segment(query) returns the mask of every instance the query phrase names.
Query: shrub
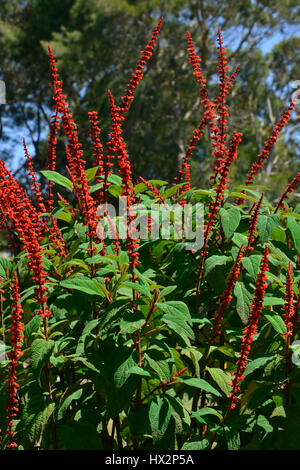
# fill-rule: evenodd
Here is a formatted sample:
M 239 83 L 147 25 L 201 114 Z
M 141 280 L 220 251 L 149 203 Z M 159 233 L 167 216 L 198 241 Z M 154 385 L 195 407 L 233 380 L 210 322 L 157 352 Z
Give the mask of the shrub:
M 238 159 L 238 146 L 243 136 L 235 131 L 229 144 L 227 138 L 229 109 L 226 100 L 237 76 L 239 67 L 230 75 L 220 30 L 218 36 L 219 96 L 210 102 L 193 40 L 188 33 L 188 53 L 204 110 L 203 118 L 191 138 L 176 181 L 171 185 L 164 181 L 139 179 L 134 183 L 122 127 L 139 82 L 154 49 L 162 23 L 161 18 L 118 105 L 109 91 L 112 124 L 105 147 L 101 142 L 97 111 L 89 112 L 94 167 L 87 169 L 77 131 L 58 73 L 54 55 L 49 47 L 54 106 L 50 129 L 47 167 L 41 174 L 49 181 L 46 190 L 42 190 L 24 140 L 31 191 L 29 196 L 0 160 L 0 183 L 1 225 L 10 240 L 13 257 L 0 259 L 0 294 L 1 332 L 6 348 L 0 367 L 1 373 L 0 418 L 1 448 L 40 449 L 274 449 L 299 447 L 300 380 L 297 357 L 299 287 L 300 209 L 288 207 L 287 199 L 300 179 L 297 174 L 276 205 L 266 197 L 267 188 L 253 183 L 296 104 L 290 104 L 248 172 L 246 183 L 230 190 L 228 176 L 232 162 Z M 149 223 L 151 204 L 157 203 L 169 210 L 174 222 L 176 208 L 204 206 L 203 247 L 188 250 L 189 240 L 173 226 L 169 238 L 141 239 L 136 225 L 137 203 L 142 204 Z M 190 160 L 197 143 L 208 126 L 212 142 L 213 172 L 211 190 L 191 188 Z M 66 177 L 55 171 L 56 142 L 61 127 L 66 135 Z M 107 207 L 121 195 L 127 214 L 110 217 Z M 101 223 L 106 218 L 112 237 L 104 236 Z M 122 222 L 126 236 L 121 237 L 115 226 L 116 221 Z M 114 174 L 114 160 L 118 165 L 118 174 Z

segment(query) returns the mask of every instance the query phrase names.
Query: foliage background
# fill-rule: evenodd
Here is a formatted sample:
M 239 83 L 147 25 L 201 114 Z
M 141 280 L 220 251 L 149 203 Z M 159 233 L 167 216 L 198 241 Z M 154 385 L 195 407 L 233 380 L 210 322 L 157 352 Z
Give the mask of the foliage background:
M 10 161 L 18 176 L 24 175 L 21 135 L 25 134 L 37 169 L 43 169 L 46 157 L 47 137 L 45 121 L 49 121 L 51 101 L 46 45 L 50 44 L 59 60 L 59 65 L 76 123 L 80 123 L 80 140 L 87 143 L 88 131 L 87 111 L 98 110 L 104 137 L 108 130 L 109 122 L 108 87 L 117 99 L 136 63 L 137 53 L 146 42 L 155 18 L 163 15 L 165 19 L 158 52 L 151 60 L 146 80 L 141 83 L 125 124 L 125 137 L 130 132 L 129 152 L 135 175 L 172 180 L 190 135 L 202 117 L 197 88 L 186 60 L 186 30 L 190 31 L 197 45 L 211 96 L 215 96 L 217 86 L 215 62 L 217 28 L 221 26 L 228 49 L 228 59 L 232 69 L 240 62 L 241 70 L 237 84 L 230 97 L 231 119 L 229 132 L 234 129 L 244 133 L 240 149 L 239 168 L 232 167 L 234 183 L 242 183 L 246 172 L 283 110 L 293 91 L 289 83 L 300 78 L 300 38 L 297 34 L 300 12 L 299 0 L 270 1 L 242 0 L 211 1 L 201 0 L 136 1 L 132 0 L 67 0 L 63 2 L 56 0 L 5 1 L 0 0 L 0 79 L 5 80 L 7 87 L 7 105 L 0 108 L 1 156 Z M 276 196 L 299 167 L 299 139 L 296 134 L 299 124 L 297 114 L 289 127 L 283 134 L 259 181 L 271 188 L 272 196 Z M 192 185 L 208 186 L 210 173 L 209 139 L 207 134 L 199 146 L 192 162 Z M 58 169 L 63 173 L 64 147 L 62 141 L 58 151 Z M 91 159 L 91 151 L 86 144 L 86 156 Z

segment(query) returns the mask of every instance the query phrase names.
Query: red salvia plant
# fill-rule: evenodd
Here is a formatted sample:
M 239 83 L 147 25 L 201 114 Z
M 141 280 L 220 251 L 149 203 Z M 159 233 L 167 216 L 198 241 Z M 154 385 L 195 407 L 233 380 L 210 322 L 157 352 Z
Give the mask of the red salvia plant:
M 30 183 L 31 191 L 34 197 L 37 207 L 39 215 L 46 212 L 45 204 L 44 206 L 42 195 L 40 188 L 40 184 L 37 180 L 37 176 L 35 171 L 34 171 L 32 158 L 31 158 L 26 145 L 25 138 L 23 138 L 23 143 L 26 160 L 27 166 L 27 175 L 29 179 Z
M 90 135 L 92 147 L 93 155 L 93 165 L 98 167 L 95 177 L 95 184 L 103 183 L 103 179 L 101 178 L 104 174 L 103 169 L 103 162 L 104 158 L 103 151 L 103 147 L 101 141 L 99 137 L 101 130 L 99 126 L 98 115 L 97 111 L 93 111 L 88 113 L 90 122 Z M 103 190 L 97 192 L 97 197 L 99 202 L 103 202 Z
M 7 406 L 8 444 L 7 449 L 13 449 L 17 447 L 15 440 L 13 429 L 13 423 L 19 410 L 18 405 L 18 400 L 17 396 L 19 387 L 17 380 L 17 369 L 20 357 L 22 356 L 22 349 L 24 325 L 22 321 L 23 315 L 23 310 L 20 303 L 19 286 L 16 272 L 14 272 L 13 280 L 11 284 L 12 300 L 12 304 L 11 308 L 12 312 L 10 316 L 11 322 L 11 328 L 8 330 L 11 334 L 11 349 L 8 353 L 9 363 L 9 370 L 6 382 L 9 398 Z
M 47 307 L 47 299 L 44 293 L 47 291 L 46 282 L 46 272 L 43 267 L 42 252 L 39 242 L 41 235 L 40 227 L 38 225 L 38 216 L 29 199 L 24 191 L 14 179 L 11 174 L 6 168 L 5 164 L 0 159 L 0 202 L 4 213 L 13 224 L 16 230 L 24 248 L 27 254 L 27 265 L 32 275 L 35 286 L 36 302 L 41 305 L 38 313 L 44 318 L 51 314 Z
M 292 194 L 299 183 L 300 181 L 300 172 L 297 173 L 297 174 L 289 184 L 282 194 L 282 195 L 275 209 L 274 213 L 276 213 L 280 207 L 281 208 L 284 210 L 286 210 L 284 203 L 285 198 L 287 201 L 289 197 L 289 194 Z
M 131 78 L 120 101 L 118 110 L 120 126 L 126 115 L 134 98 L 134 93 L 143 77 L 145 67 L 147 64 L 153 53 L 156 43 L 163 21 L 163 17 L 161 16 L 151 38 L 147 44 L 145 50 L 141 51 L 141 59 L 138 60 L 135 72 L 133 73 Z M 108 185 L 107 178 L 112 172 L 113 163 L 112 162 L 114 151 L 114 147 L 113 136 L 115 132 L 114 122 L 110 128 L 110 130 L 106 145 L 106 152 L 104 156 L 104 181 L 103 190 L 105 195 Z
M 220 178 L 216 188 L 216 194 L 214 197 L 214 201 L 211 203 L 209 211 L 207 215 L 208 219 L 204 231 L 204 239 L 203 246 L 200 253 L 201 259 L 198 274 L 196 292 L 196 310 L 198 307 L 198 301 L 200 290 L 200 284 L 201 282 L 205 258 L 207 254 L 208 242 L 209 237 L 213 229 L 214 224 L 216 220 L 219 209 L 224 199 L 224 192 L 227 187 L 228 181 L 228 175 L 231 164 L 236 159 L 237 155 L 237 148 L 241 140 L 242 134 L 235 132 L 230 145 L 229 151 L 223 166 L 220 170 Z
M 131 207 L 135 199 L 134 190 L 131 175 L 131 169 L 128 154 L 126 149 L 126 145 L 122 137 L 121 118 L 120 120 L 119 108 L 115 105 L 113 97 L 109 89 L 109 95 L 112 119 L 114 130 L 114 132 L 112 136 L 113 148 L 118 157 L 119 170 L 122 180 L 122 191 L 121 196 L 126 197 L 127 227 L 127 241 L 128 255 L 130 260 L 130 264 L 133 269 L 137 266 L 139 257 L 137 252 L 138 244 L 136 238 L 134 238 L 134 230 L 132 227 L 132 222 L 134 222 L 134 215 L 132 212 Z
M 231 271 L 228 278 L 226 288 L 220 299 L 218 309 L 214 317 L 213 324 L 210 335 L 209 340 L 209 346 L 214 342 L 216 336 L 221 334 L 220 326 L 223 319 L 225 313 L 229 305 L 232 298 L 232 293 L 237 280 L 239 275 L 241 271 L 241 262 L 243 255 L 244 246 L 241 245 L 236 258 L 235 262 Z
M 151 38 L 146 47 L 145 50 L 141 51 L 141 59 L 139 59 L 135 72 L 132 76 L 131 80 L 127 86 L 124 96 L 122 96 L 119 104 L 120 112 L 120 116 L 122 120 L 123 120 L 130 107 L 131 103 L 133 100 L 135 91 L 140 81 L 142 80 L 145 67 L 148 61 L 151 57 L 153 53 L 156 43 L 163 21 L 163 17 L 161 17 L 153 33 Z
M 247 257 L 248 256 L 250 251 L 253 251 L 254 247 L 253 246 L 255 239 L 255 238 L 258 234 L 256 230 L 257 222 L 258 217 L 261 205 L 264 196 L 264 192 L 260 198 L 258 202 L 254 206 L 254 208 L 252 212 L 249 224 L 248 237 L 248 241 L 245 253 L 245 257 Z
M 161 194 L 158 188 L 157 188 L 149 182 L 148 182 L 142 177 L 139 178 L 142 183 L 144 183 L 147 188 L 150 191 L 156 196 L 156 198 L 160 203 L 165 204 L 165 199 Z
M 78 138 L 77 129 L 64 95 L 62 93 L 62 81 L 58 80 L 57 68 L 54 56 L 50 47 L 48 47 L 52 81 L 51 85 L 53 86 L 57 109 L 62 115 L 62 125 L 68 139 L 68 149 L 67 154 L 69 165 L 69 174 L 74 187 L 74 192 L 80 205 L 82 205 L 82 212 L 84 221 L 84 225 L 88 227 L 88 235 L 90 242 L 89 250 L 91 255 L 94 253 L 93 240 L 97 242 L 96 233 L 97 220 L 95 202 L 90 193 L 90 189 L 84 169 L 85 162 L 83 158 L 83 152 Z
M 295 312 L 294 305 L 293 279 L 292 272 L 292 265 L 290 260 L 289 262 L 288 269 L 286 279 L 286 293 L 285 297 L 284 316 L 284 322 L 286 326 L 286 331 L 284 335 L 286 339 L 286 354 L 288 354 L 290 343 L 290 339 L 292 335 L 293 323 L 293 317 Z
M 264 254 L 260 265 L 260 269 L 257 278 L 253 301 L 250 305 L 251 309 L 247 325 L 243 331 L 242 345 L 238 360 L 236 364 L 237 368 L 233 375 L 234 375 L 231 388 L 231 393 L 229 397 L 229 404 L 227 412 L 224 418 L 226 418 L 230 410 L 235 408 L 236 404 L 239 400 L 237 396 L 241 391 L 239 383 L 244 377 L 243 373 L 247 365 L 249 353 L 250 353 L 254 335 L 256 334 L 257 326 L 263 307 L 263 300 L 267 286 L 266 281 L 266 271 L 268 271 L 268 248 L 266 244 L 264 251 Z
M 250 169 L 246 177 L 247 178 L 245 184 L 250 185 L 252 181 L 256 178 L 258 171 L 262 168 L 272 149 L 275 145 L 279 136 L 279 134 L 285 125 L 287 125 L 290 119 L 291 112 L 295 110 L 295 103 L 296 102 L 292 101 L 276 125 L 275 125 L 271 135 L 266 141 L 263 149 L 257 157 L 256 161 L 252 164 Z

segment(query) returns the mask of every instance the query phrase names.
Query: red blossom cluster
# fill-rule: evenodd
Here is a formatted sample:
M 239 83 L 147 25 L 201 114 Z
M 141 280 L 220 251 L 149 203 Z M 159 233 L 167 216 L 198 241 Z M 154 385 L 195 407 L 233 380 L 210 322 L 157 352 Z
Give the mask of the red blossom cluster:
M 133 73 L 128 85 L 127 86 L 124 94 L 121 98 L 118 109 L 118 113 L 120 122 L 123 122 L 133 100 L 135 91 L 139 83 L 143 77 L 145 67 L 148 61 L 151 57 L 154 49 L 156 45 L 155 41 L 157 40 L 161 27 L 163 21 L 163 17 L 161 17 L 154 31 L 150 40 L 147 44 L 145 50 L 141 51 L 141 57 L 138 61 L 135 72 Z M 110 131 L 108 135 L 108 139 L 106 145 L 106 152 L 104 156 L 104 181 L 103 190 L 105 195 L 108 185 L 108 177 L 112 172 L 114 153 L 114 147 L 113 136 L 115 132 L 114 123 L 110 127 Z
M 229 305 L 232 298 L 232 292 L 237 280 L 241 270 L 241 262 L 243 255 L 244 246 L 242 244 L 239 250 L 234 264 L 227 281 L 227 286 L 219 302 L 219 307 L 215 315 L 212 328 L 209 339 L 209 344 L 211 345 L 215 339 L 217 335 L 221 334 L 220 326 L 225 313 Z
M 27 265 L 32 276 L 35 286 L 36 302 L 41 305 L 38 313 L 44 318 L 51 314 L 47 307 L 47 299 L 44 293 L 47 291 L 46 282 L 46 272 L 44 269 L 42 258 L 43 254 L 39 241 L 43 237 L 42 230 L 45 226 L 41 221 L 35 209 L 32 205 L 25 191 L 19 185 L 12 175 L 7 169 L 4 163 L 0 159 L 0 202 L 3 212 L 12 223 L 27 254 Z
M 213 228 L 214 223 L 219 209 L 224 200 L 224 193 L 227 187 L 228 183 L 228 175 L 230 167 L 233 162 L 237 157 L 237 150 L 238 146 L 241 141 L 242 133 L 234 132 L 230 145 L 227 156 L 220 170 L 220 174 L 216 189 L 216 194 L 213 202 L 211 203 L 209 213 L 207 214 L 208 220 L 205 230 L 204 241 L 206 242 Z
M 89 252 L 94 253 L 93 240 L 97 241 L 96 236 L 97 219 L 96 212 L 95 202 L 90 193 L 90 189 L 84 169 L 85 161 L 83 158 L 83 150 L 78 138 L 77 128 L 66 101 L 66 97 L 62 92 L 62 81 L 58 79 L 58 70 L 56 64 L 55 58 L 50 47 L 48 47 L 50 64 L 52 79 L 52 85 L 54 89 L 54 97 L 56 109 L 61 115 L 62 125 L 68 140 L 67 149 L 68 169 L 68 173 L 73 184 L 73 189 L 83 216 L 84 225 L 88 227 L 87 234 L 90 240 Z
M 149 189 L 155 195 L 157 199 L 160 203 L 165 204 L 165 199 L 161 194 L 159 190 L 155 186 L 148 182 L 142 177 L 138 178 L 144 183 L 148 190 Z
M 12 300 L 12 304 L 11 308 L 12 312 L 10 316 L 11 322 L 11 328 L 7 331 L 11 332 L 11 349 L 8 354 L 9 361 L 10 360 L 6 383 L 8 391 L 9 398 L 7 406 L 7 419 L 8 429 L 7 433 L 9 442 L 8 443 L 7 448 L 12 449 L 17 447 L 17 443 L 15 441 L 13 429 L 13 422 L 19 410 L 18 407 L 18 400 L 17 395 L 19 386 L 17 379 L 16 371 L 20 358 L 23 354 L 21 350 L 22 349 L 24 325 L 22 321 L 23 315 L 23 310 L 20 303 L 19 286 L 16 273 L 15 273 L 11 284 Z
M 155 40 L 156 42 L 163 22 L 163 17 L 161 17 L 153 33 L 151 38 L 146 47 L 145 50 L 141 51 L 141 59 L 139 59 L 135 72 L 132 76 L 131 80 L 127 86 L 125 93 L 121 98 L 119 106 L 120 110 L 120 115 L 123 120 L 134 98 L 134 94 L 137 87 L 139 83 L 143 77 L 143 72 L 148 60 L 151 58 L 154 49 L 156 45 Z
M 34 171 L 32 158 L 30 156 L 26 145 L 25 138 L 23 138 L 23 143 L 26 160 L 27 166 L 27 175 L 29 179 L 30 183 L 31 191 L 34 196 L 36 204 L 38 209 L 38 213 L 41 214 L 46 212 L 46 209 L 43 200 L 40 188 L 40 183 L 38 182 L 36 172 Z
M 120 108 L 116 106 L 110 90 L 108 90 L 110 103 L 113 131 L 112 138 L 113 150 L 117 155 L 119 170 L 122 180 L 122 191 L 121 196 L 126 197 L 127 225 L 127 242 L 128 254 L 131 266 L 134 268 L 138 265 L 139 256 L 137 251 L 138 245 L 137 240 L 134 236 L 135 229 L 134 228 L 134 214 L 131 209 L 131 207 L 135 200 L 135 195 L 131 175 L 131 168 L 129 158 L 124 140 L 122 137 L 122 120 L 120 116 Z
M 255 333 L 256 335 L 257 326 L 263 307 L 263 299 L 265 294 L 265 290 L 267 286 L 266 281 L 266 271 L 268 271 L 268 248 L 266 244 L 264 251 L 264 254 L 260 265 L 260 269 L 257 278 L 253 301 L 250 305 L 251 309 L 247 326 L 243 329 L 242 345 L 238 360 L 236 364 L 237 368 L 233 375 L 234 375 L 231 388 L 231 393 L 229 396 L 229 410 L 235 408 L 236 404 L 239 400 L 237 396 L 241 391 L 239 383 L 244 377 L 243 373 L 246 367 L 248 360 L 248 356 L 251 350 L 251 346 Z
M 261 152 L 257 157 L 256 161 L 252 165 L 248 173 L 247 174 L 247 178 L 245 184 L 250 185 L 252 181 L 256 178 L 258 172 L 262 167 L 265 161 L 268 157 L 270 152 L 276 143 L 280 133 L 284 126 L 288 124 L 290 118 L 291 112 L 295 110 L 295 104 L 293 100 L 289 106 L 281 117 L 277 124 L 274 127 L 271 136 L 267 139 Z
M 101 130 L 99 126 L 98 115 L 97 111 L 93 111 L 88 113 L 90 122 L 90 136 L 92 145 L 93 157 L 93 165 L 98 167 L 97 172 L 95 176 L 95 183 L 103 183 L 102 177 L 104 173 L 103 172 L 103 164 L 104 158 L 103 151 L 103 147 L 99 137 Z M 99 202 L 103 202 L 103 191 L 97 191 L 97 198 Z
M 289 197 L 288 195 L 293 193 L 296 187 L 300 182 L 300 172 L 298 172 L 296 176 L 293 179 L 288 185 L 284 192 L 283 192 L 281 197 L 275 209 L 274 213 L 276 213 L 277 212 L 279 208 L 282 208 L 284 210 L 286 210 L 284 203 L 285 198 L 287 201 Z
M 254 209 L 252 212 L 249 224 L 248 237 L 248 243 L 246 249 L 245 256 L 249 256 L 249 251 L 251 251 L 254 249 L 252 245 L 253 245 L 255 238 L 258 234 L 256 230 L 257 222 L 258 217 L 261 205 L 264 196 L 263 192 L 257 204 L 255 204 Z
M 288 269 L 286 279 L 286 290 L 284 310 L 285 311 L 284 316 L 284 322 L 286 326 L 286 333 L 284 333 L 286 340 L 287 346 L 287 350 L 288 350 L 293 327 L 293 317 L 295 312 L 294 303 L 293 281 L 292 270 L 292 265 L 290 260 L 289 262 Z

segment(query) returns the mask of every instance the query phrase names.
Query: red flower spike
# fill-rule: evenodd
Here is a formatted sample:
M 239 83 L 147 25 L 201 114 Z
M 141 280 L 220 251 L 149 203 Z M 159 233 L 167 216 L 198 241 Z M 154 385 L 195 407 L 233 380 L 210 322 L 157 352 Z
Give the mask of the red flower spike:
M 133 269 L 138 265 L 139 255 L 137 249 L 139 245 L 136 238 L 134 236 L 134 230 L 132 226 L 134 219 L 134 215 L 132 212 L 131 207 L 135 199 L 135 195 L 131 177 L 131 168 L 125 142 L 122 137 L 122 133 L 120 113 L 120 108 L 115 105 L 113 97 L 109 89 L 108 90 L 110 102 L 111 113 L 114 131 L 112 135 L 112 144 L 118 158 L 119 170 L 122 180 L 122 191 L 121 195 L 126 198 L 127 222 L 127 246 L 130 265 L 131 265 Z
M 27 252 L 27 265 L 35 285 L 36 302 L 41 305 L 38 313 L 43 317 L 50 315 L 46 301 L 45 293 L 48 289 L 45 285 L 46 281 L 46 273 L 43 266 L 42 255 L 42 250 L 38 241 L 43 237 L 42 230 L 45 226 L 39 217 L 37 212 L 31 204 L 26 192 L 22 189 L 12 175 L 7 169 L 4 163 L 0 159 L 0 204 L 5 215 L 13 224 L 18 235 L 22 243 L 22 248 Z
M 155 186 L 148 182 L 142 177 L 139 177 L 140 181 L 144 183 L 147 188 L 154 194 L 159 201 L 160 203 L 165 204 L 165 198 L 163 197 L 162 196 L 159 190 Z
M 95 176 L 95 184 L 103 183 L 103 179 L 100 177 L 104 175 L 103 167 L 104 163 L 103 147 L 99 138 L 101 130 L 99 126 L 98 115 L 96 111 L 88 112 L 90 123 L 90 136 L 91 140 L 94 159 L 93 164 L 94 166 L 98 166 L 97 172 Z M 101 191 L 97 191 L 97 198 L 99 203 L 104 202 L 103 190 L 99 190 Z
M 289 196 L 288 195 L 293 193 L 296 187 L 300 182 L 300 172 L 298 172 L 296 176 L 294 178 L 288 185 L 284 192 L 283 192 L 281 197 L 275 209 L 274 213 L 276 213 L 277 212 L 279 208 L 282 208 L 285 212 L 286 210 L 284 203 L 284 199 L 288 200 Z
M 255 208 L 252 213 L 251 216 L 249 224 L 249 228 L 248 233 L 249 233 L 248 238 L 248 243 L 246 248 L 245 257 L 249 256 L 249 251 L 253 251 L 253 245 L 255 238 L 258 234 L 256 231 L 257 221 L 261 205 L 264 196 L 263 192 L 257 204 L 255 204 Z
M 296 102 L 292 101 L 287 109 L 281 117 L 277 124 L 275 125 L 271 135 L 267 140 L 264 145 L 264 147 L 260 154 L 257 156 L 257 160 L 253 163 L 248 173 L 247 174 L 247 178 L 245 184 L 250 185 L 252 181 L 256 178 L 258 171 L 261 169 L 269 155 L 270 152 L 276 143 L 280 133 L 284 126 L 288 124 L 290 118 L 291 112 L 295 110 L 295 103 Z
M 85 161 L 83 155 L 82 147 L 78 139 L 77 128 L 67 103 L 65 95 L 62 94 L 62 81 L 58 80 L 58 76 L 56 62 L 54 56 L 50 47 L 48 47 L 51 71 L 53 82 L 51 83 L 54 88 L 54 98 L 56 102 L 57 111 L 62 115 L 62 125 L 68 139 L 67 150 L 67 156 L 69 167 L 68 172 L 74 187 L 74 192 L 83 215 L 84 225 L 88 227 L 87 234 L 90 240 L 90 246 L 88 250 L 92 253 L 94 252 L 93 241 L 99 242 L 96 236 L 96 228 L 98 219 L 96 212 L 95 202 L 90 193 L 90 189 L 84 169 Z
M 15 440 L 13 429 L 13 422 L 17 415 L 18 409 L 18 400 L 17 396 L 19 385 L 17 381 L 16 371 L 20 357 L 22 356 L 22 349 L 24 325 L 22 321 L 23 314 L 23 310 L 20 303 L 19 287 L 16 273 L 14 273 L 13 280 L 11 284 L 12 300 L 12 308 L 11 306 L 12 313 L 10 317 L 11 321 L 11 328 L 7 331 L 11 332 L 11 349 L 8 354 L 8 357 L 10 361 L 9 366 L 9 371 L 7 375 L 6 385 L 8 390 L 9 398 L 7 406 L 8 441 L 7 449 L 13 449 L 17 447 Z
M 233 267 L 230 273 L 227 281 L 227 285 L 226 289 L 222 295 L 219 303 L 219 307 L 216 313 L 214 318 L 213 325 L 210 335 L 209 341 L 209 345 L 211 345 L 215 339 L 217 335 L 221 334 L 220 327 L 223 318 L 232 298 L 232 292 L 237 280 L 241 270 L 241 262 L 243 255 L 244 246 L 242 244 L 239 250 Z
M 266 282 L 266 271 L 268 271 L 268 249 L 266 244 L 264 251 L 264 254 L 260 266 L 260 270 L 257 278 L 253 301 L 250 305 L 251 309 L 247 326 L 243 329 L 242 345 L 238 360 L 236 364 L 237 368 L 233 375 L 234 377 L 231 388 L 231 393 L 229 396 L 229 402 L 228 413 L 230 409 L 234 409 L 239 400 L 237 395 L 241 390 L 238 383 L 244 378 L 243 373 L 247 364 L 247 359 L 251 349 L 253 338 L 256 333 L 257 326 L 263 307 L 263 299 L 267 285 Z
M 36 172 L 34 171 L 32 158 L 30 156 L 26 145 L 25 138 L 23 138 L 23 143 L 26 160 L 27 166 L 27 175 L 30 181 L 30 183 L 31 191 L 35 199 L 36 204 L 38 209 L 38 213 L 41 214 L 46 212 L 46 210 L 45 206 L 43 202 L 42 194 L 40 190 L 40 184 L 37 180 Z
M 154 49 L 156 45 L 155 40 L 156 42 L 159 35 L 163 20 L 163 17 L 161 17 L 153 33 L 151 38 L 146 47 L 145 50 L 141 51 L 141 59 L 139 59 L 135 72 L 132 74 L 132 78 L 127 86 L 124 96 L 122 96 L 119 106 L 120 110 L 120 118 L 123 120 L 134 98 L 134 93 L 139 83 L 143 77 L 143 72 L 148 61 L 152 55 Z
M 285 311 L 284 316 L 284 322 L 286 326 L 286 333 L 284 333 L 286 340 L 286 345 L 287 351 L 289 348 L 290 338 L 292 334 L 293 324 L 293 317 L 295 312 L 294 305 L 293 279 L 292 266 L 291 261 L 289 261 L 288 269 L 286 279 L 286 290 L 284 310 Z

